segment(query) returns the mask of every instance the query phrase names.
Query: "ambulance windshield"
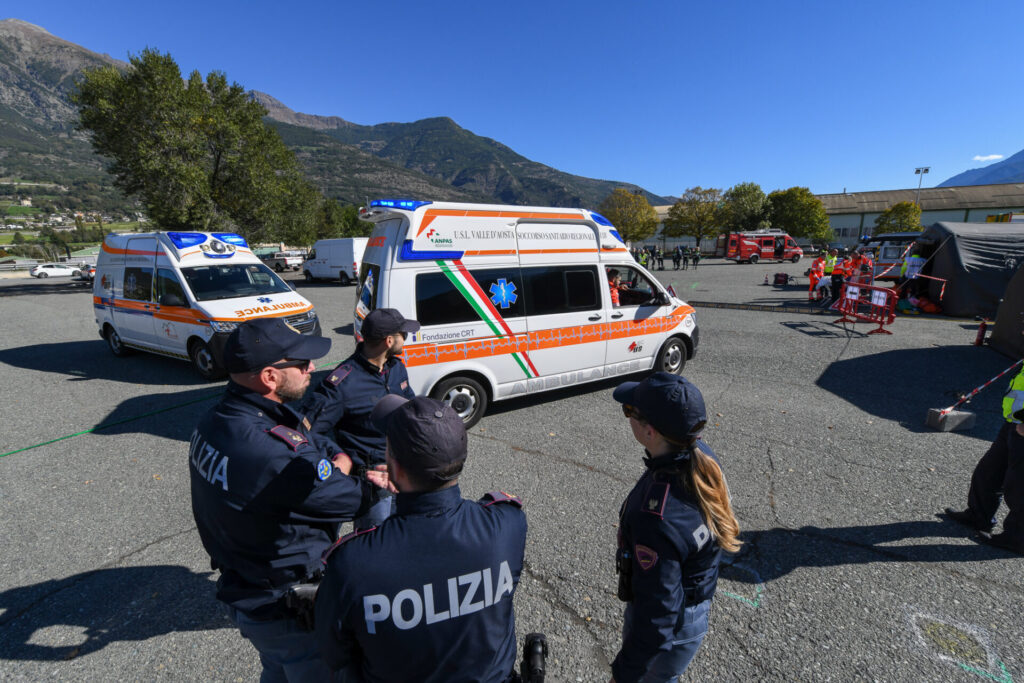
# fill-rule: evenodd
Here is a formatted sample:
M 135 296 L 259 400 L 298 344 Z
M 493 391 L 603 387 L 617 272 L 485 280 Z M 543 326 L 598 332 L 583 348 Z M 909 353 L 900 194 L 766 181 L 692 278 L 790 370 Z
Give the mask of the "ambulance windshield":
M 182 268 L 182 272 L 188 285 L 192 292 L 196 301 L 205 301 L 290 292 L 288 285 L 264 264 L 241 264 L 219 265 L 202 266 Z

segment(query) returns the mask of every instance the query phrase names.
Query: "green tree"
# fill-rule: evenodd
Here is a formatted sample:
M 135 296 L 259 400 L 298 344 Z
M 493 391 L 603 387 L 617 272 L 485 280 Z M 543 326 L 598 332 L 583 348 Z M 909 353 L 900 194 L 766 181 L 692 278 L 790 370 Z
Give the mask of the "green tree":
M 635 194 L 624 188 L 616 188 L 609 196 L 604 199 L 598 207 L 598 211 L 614 225 L 623 239 L 628 242 L 638 242 L 646 239 L 655 233 L 658 221 L 657 213 L 647 200 L 642 194 Z
M 686 190 L 680 199 L 670 208 L 663 233 L 667 237 L 693 236 L 699 248 L 703 239 L 715 237 L 718 233 L 722 224 L 722 190 L 714 188 L 702 188 L 698 186 Z
M 909 232 L 921 230 L 921 209 L 916 203 L 909 201 L 904 201 L 895 204 L 884 211 L 875 219 L 874 235 L 890 232 Z
M 130 196 L 137 196 L 156 225 L 165 229 L 236 230 L 252 241 L 283 241 L 304 244 L 313 234 L 313 225 L 320 194 L 303 179 L 298 164 L 277 133 L 262 123 L 267 111 L 235 83 L 229 85 L 223 72 L 211 72 L 204 81 L 196 71 L 185 82 L 172 56 L 148 49 L 130 59 L 130 66 L 122 71 L 110 65 L 86 71 L 73 98 L 79 109 L 79 128 L 91 133 L 93 150 L 111 160 L 108 168 L 117 186 Z
M 768 195 L 769 207 L 769 219 L 773 227 L 784 231 L 796 238 L 803 238 L 819 241 L 828 241 L 834 238 L 823 203 L 805 187 L 792 187 L 785 190 L 776 190 Z
M 13 234 L 12 240 L 12 244 L 17 245 L 21 245 L 25 243 L 25 239 L 21 232 L 19 231 Z
M 770 204 L 764 192 L 756 182 L 740 183 L 725 191 L 723 198 L 722 219 L 725 226 L 731 231 L 742 232 L 768 228 L 770 224 L 769 214 Z

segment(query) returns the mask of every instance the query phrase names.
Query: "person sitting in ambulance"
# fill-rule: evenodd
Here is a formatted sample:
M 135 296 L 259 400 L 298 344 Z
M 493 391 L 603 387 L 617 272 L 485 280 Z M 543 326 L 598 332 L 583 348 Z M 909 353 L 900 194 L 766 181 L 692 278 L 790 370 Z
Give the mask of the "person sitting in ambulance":
M 612 305 L 617 307 L 621 305 L 619 293 L 623 290 L 628 289 L 628 286 L 622 282 L 620 272 L 616 269 L 608 269 L 607 274 L 609 285 Z

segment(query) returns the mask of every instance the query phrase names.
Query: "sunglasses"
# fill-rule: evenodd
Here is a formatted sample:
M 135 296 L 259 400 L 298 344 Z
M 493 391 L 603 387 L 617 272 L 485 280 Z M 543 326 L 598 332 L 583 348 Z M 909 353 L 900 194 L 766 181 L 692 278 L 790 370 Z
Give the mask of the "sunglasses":
M 291 360 L 287 360 L 272 364 L 267 367 L 278 369 L 297 368 L 305 370 L 309 367 L 311 361 L 307 359 L 295 359 Z
M 628 418 L 634 418 L 642 422 L 647 422 L 643 416 L 634 406 L 626 404 L 622 404 L 623 415 Z

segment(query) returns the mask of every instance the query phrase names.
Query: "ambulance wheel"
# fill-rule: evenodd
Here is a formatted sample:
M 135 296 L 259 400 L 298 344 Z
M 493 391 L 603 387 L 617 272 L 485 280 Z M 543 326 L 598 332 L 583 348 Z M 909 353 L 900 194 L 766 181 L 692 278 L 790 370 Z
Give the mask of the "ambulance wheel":
M 756 255 L 751 255 L 749 261 L 750 264 L 757 264 L 760 258 Z
M 133 351 L 123 343 L 119 335 L 113 327 L 109 324 L 104 327 L 104 336 L 112 353 L 117 357 L 124 357 L 130 355 Z
M 205 380 L 215 380 L 221 378 L 225 375 L 225 371 L 217 362 L 207 344 L 198 340 L 194 340 L 189 347 L 189 356 L 193 366 L 197 373 Z
M 655 372 L 662 371 L 671 374 L 681 374 L 686 364 L 687 352 L 686 346 L 682 339 L 676 337 L 672 337 L 665 342 L 658 354 L 654 367 Z
M 339 276 L 339 281 L 342 286 L 349 286 L 351 283 L 351 278 L 345 272 L 341 272 Z
M 457 376 L 448 379 L 439 384 L 431 394 L 432 398 L 443 402 L 451 406 L 462 419 L 467 429 L 475 425 L 481 418 L 486 410 L 488 402 L 488 397 L 486 392 L 479 382 L 468 377 Z
M 792 263 L 798 263 L 801 259 L 802 258 L 798 255 L 796 255 L 791 258 Z

